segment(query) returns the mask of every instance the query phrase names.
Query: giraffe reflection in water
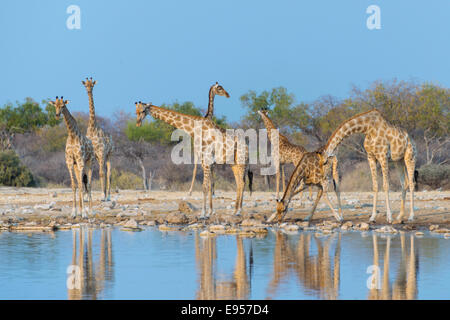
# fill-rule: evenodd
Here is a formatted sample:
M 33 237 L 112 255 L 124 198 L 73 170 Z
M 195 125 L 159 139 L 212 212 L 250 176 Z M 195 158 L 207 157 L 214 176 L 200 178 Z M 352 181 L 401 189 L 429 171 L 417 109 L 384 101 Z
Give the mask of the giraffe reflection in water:
M 93 240 L 93 229 L 83 228 L 72 230 L 72 259 L 71 264 L 75 266 L 79 267 L 79 285 L 72 289 L 68 289 L 68 300 L 91 299 L 97 299 L 108 284 L 112 284 L 113 280 L 113 265 L 112 248 L 111 229 L 101 229 L 100 234 L 100 246 L 98 256 L 98 260 L 94 263 Z
M 236 245 L 237 249 L 235 265 L 233 274 L 226 280 L 219 280 L 216 278 L 217 258 L 216 237 L 202 238 L 196 232 L 195 239 L 195 245 L 196 259 L 199 277 L 198 284 L 198 289 L 196 295 L 196 299 L 204 300 L 221 299 L 249 299 L 250 287 L 250 278 L 247 272 L 246 256 L 242 237 L 236 236 Z M 249 261 L 249 271 L 251 271 L 252 263 L 252 251 L 250 248 Z
M 374 283 L 379 282 L 378 286 L 374 285 L 373 289 L 369 289 L 368 299 L 373 300 L 410 300 L 417 299 L 417 275 L 419 266 L 418 263 L 418 253 L 415 247 L 415 236 L 412 234 L 409 235 L 409 253 L 407 246 L 407 237 L 404 232 L 400 232 L 400 237 L 401 251 L 400 262 L 395 280 L 391 286 L 389 278 L 391 242 L 391 237 L 387 236 L 383 262 L 383 271 L 381 276 L 381 268 L 378 275 L 381 279 L 373 278 Z M 373 252 L 374 256 L 373 261 L 374 266 L 380 268 L 379 256 L 378 235 L 374 233 L 372 236 L 373 246 Z
M 296 247 L 289 239 L 289 237 L 281 232 L 277 232 L 273 261 L 273 274 L 268 286 L 267 293 L 269 299 L 275 297 L 278 290 L 283 283 L 288 283 L 289 279 L 292 274 L 298 279 L 306 294 L 314 296 L 318 296 L 323 299 L 336 299 L 339 291 L 340 275 L 340 250 L 341 234 L 335 234 L 324 239 L 315 236 L 311 234 L 300 234 Z M 335 239 L 337 240 L 334 250 L 333 257 L 330 254 L 330 249 Z M 316 246 L 316 251 L 312 251 L 312 238 Z

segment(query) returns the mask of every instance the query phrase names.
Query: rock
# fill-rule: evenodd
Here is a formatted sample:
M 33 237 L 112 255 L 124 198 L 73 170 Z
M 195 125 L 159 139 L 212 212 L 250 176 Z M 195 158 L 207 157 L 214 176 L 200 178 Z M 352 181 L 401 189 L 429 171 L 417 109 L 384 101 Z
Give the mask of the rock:
M 240 230 L 238 234 L 240 235 L 238 236 L 247 237 L 255 237 L 256 235 L 257 234 L 253 231 L 249 230 Z
M 262 224 L 262 221 L 257 220 L 253 218 L 247 218 L 249 219 L 245 219 L 241 222 L 241 226 L 257 226 Z
M 303 221 L 305 222 L 298 222 L 297 225 L 304 228 L 307 227 L 309 227 L 309 222 L 307 221 Z
M 446 239 L 450 239 L 450 233 L 446 233 L 445 235 L 444 233 L 444 238 Z
M 53 192 L 51 195 L 52 198 L 56 198 L 57 196 L 57 192 Z
M 124 224 L 123 225 L 122 231 L 142 231 L 143 229 L 139 227 L 138 223 L 133 219 L 130 219 Z
M 384 233 L 398 233 L 398 230 L 397 230 L 391 226 L 384 226 L 380 228 L 375 230 L 375 232 Z
M 439 225 L 431 225 L 429 228 L 430 231 L 435 231 L 433 230 L 439 229 Z
M 202 224 L 195 223 L 188 225 L 186 228 L 186 229 L 191 230 L 196 230 L 203 229 L 203 225 Z
M 166 223 L 178 225 L 181 224 L 186 224 L 188 221 L 188 219 L 185 214 L 176 212 L 174 213 L 170 213 L 166 216 L 165 220 L 168 222 Z
M 289 224 L 283 223 L 283 224 L 279 226 L 286 231 L 293 232 L 299 231 L 300 227 L 297 225 L 293 224 Z
M 431 232 L 437 233 L 441 233 L 445 234 L 450 233 L 450 229 L 445 228 L 441 228 L 439 229 L 435 229 Z
M 202 231 L 199 235 L 202 237 L 210 237 L 215 236 L 217 235 L 213 232 L 206 230 Z
M 163 224 L 159 225 L 158 229 L 161 231 L 176 231 L 180 230 L 180 227 L 172 226 L 170 226 L 166 224 Z
M 223 225 L 213 225 L 209 226 L 209 231 L 215 232 L 218 233 L 225 233 L 226 227 Z
M 240 231 L 240 229 L 236 228 L 230 228 L 226 230 L 225 233 L 226 234 L 238 234 Z
M 366 231 L 370 230 L 370 227 L 368 223 L 363 223 L 365 222 L 357 224 L 355 228 L 358 230 L 362 231 Z
M 137 222 L 133 219 L 128 220 L 123 226 L 125 227 L 132 228 L 137 228 L 139 227 Z
M 419 231 L 414 234 L 419 237 L 424 236 L 424 233 Z
M 347 221 L 349 222 L 345 222 L 341 227 L 342 230 L 351 230 L 353 226 L 353 225 L 351 221 Z
M 178 206 L 178 210 L 181 212 L 185 214 L 190 214 L 194 212 L 195 211 L 195 207 L 190 203 L 184 200 L 180 201 L 179 200 Z
M 256 234 L 266 234 L 268 233 L 268 229 L 264 227 L 256 226 L 252 226 L 248 227 L 245 227 L 241 230 L 246 231 L 254 232 Z

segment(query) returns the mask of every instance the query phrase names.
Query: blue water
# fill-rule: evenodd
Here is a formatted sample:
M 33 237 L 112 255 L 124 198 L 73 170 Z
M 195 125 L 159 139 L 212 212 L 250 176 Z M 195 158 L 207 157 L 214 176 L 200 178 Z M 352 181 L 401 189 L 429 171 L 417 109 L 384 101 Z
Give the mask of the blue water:
M 197 231 L 185 232 L 162 232 L 152 226 L 141 232 L 125 232 L 118 229 L 76 229 L 51 233 L 22 233 L 0 232 L 0 299 L 370 299 L 448 299 L 450 294 L 450 241 L 440 236 L 426 236 L 421 239 L 409 233 L 388 236 L 371 233 L 351 232 L 318 237 L 313 233 L 286 234 L 271 230 L 267 236 L 260 238 L 244 238 L 234 235 L 222 235 L 211 238 L 201 238 Z M 370 290 L 366 281 L 372 274 L 366 272 L 372 264 L 379 270 L 379 281 L 374 281 L 378 288 Z M 72 265 L 79 273 L 68 274 L 68 267 Z

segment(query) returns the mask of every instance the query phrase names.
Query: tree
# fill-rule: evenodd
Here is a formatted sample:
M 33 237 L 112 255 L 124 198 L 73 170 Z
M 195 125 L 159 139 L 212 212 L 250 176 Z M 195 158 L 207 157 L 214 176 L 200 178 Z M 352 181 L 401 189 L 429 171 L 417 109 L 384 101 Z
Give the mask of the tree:
M 21 104 L 17 102 L 17 106 L 15 107 L 11 104 L 6 105 L 0 109 L 0 146 L 3 150 L 12 148 L 12 141 L 16 133 L 25 133 L 34 132 L 46 125 L 54 126 L 58 123 L 52 115 L 55 112 L 48 105 L 46 108 L 46 112 L 43 111 L 39 104 L 30 98 L 26 98 L 24 103 Z

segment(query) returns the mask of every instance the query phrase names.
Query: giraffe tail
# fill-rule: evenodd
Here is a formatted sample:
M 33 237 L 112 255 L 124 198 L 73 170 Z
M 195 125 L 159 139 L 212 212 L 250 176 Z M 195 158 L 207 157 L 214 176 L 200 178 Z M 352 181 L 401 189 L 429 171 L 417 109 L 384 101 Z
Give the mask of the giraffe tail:
M 87 183 L 88 185 L 88 179 L 86 174 L 83 174 L 83 180 L 82 178 L 84 189 L 85 192 L 88 193 L 88 188 Z
M 248 168 L 248 172 L 247 172 L 249 180 L 249 185 L 250 195 L 252 194 L 253 190 L 253 172 L 249 169 Z
M 414 177 L 415 191 L 419 190 L 418 189 L 418 182 L 419 172 L 420 171 L 416 170 L 414 172 Z

